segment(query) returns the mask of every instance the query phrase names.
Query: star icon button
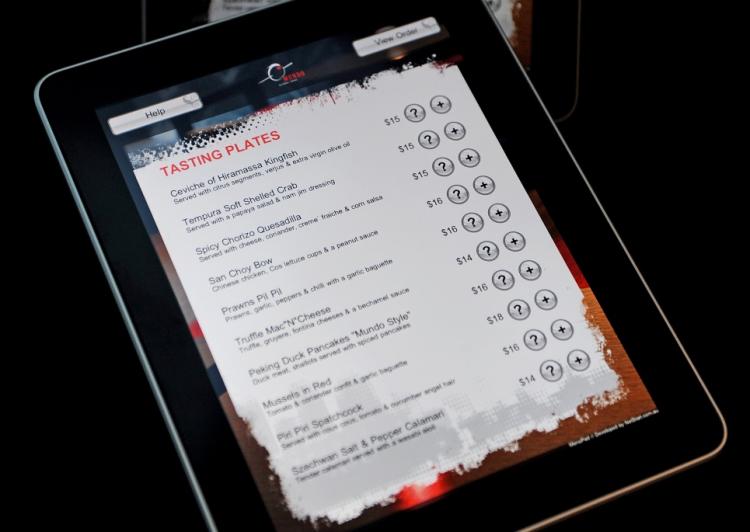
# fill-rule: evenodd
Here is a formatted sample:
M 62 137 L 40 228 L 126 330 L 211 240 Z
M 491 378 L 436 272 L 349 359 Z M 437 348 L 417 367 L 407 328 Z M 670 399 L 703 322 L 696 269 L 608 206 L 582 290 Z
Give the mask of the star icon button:
M 467 167 L 473 167 L 477 166 L 480 162 L 480 157 L 479 153 L 475 149 L 467 148 L 460 151 L 458 158 L 461 164 Z
M 495 182 L 489 176 L 482 175 L 475 178 L 473 182 L 473 186 L 476 192 L 482 195 L 488 195 L 492 193 L 495 189 Z
M 550 328 L 552 334 L 556 339 L 561 340 L 566 340 L 570 339 L 573 335 L 574 330 L 572 325 L 569 321 L 562 319 L 558 319 L 553 322 Z
M 520 233 L 515 231 L 511 231 L 506 234 L 503 239 L 503 243 L 508 250 L 516 252 L 520 251 L 524 248 L 526 244 L 525 237 Z
M 461 123 L 457 122 L 449 122 L 444 128 L 444 132 L 447 138 L 455 141 L 460 140 L 465 137 L 466 132 L 465 128 Z
M 503 223 L 509 220 L 511 213 L 509 208 L 505 204 L 499 203 L 495 203 L 489 207 L 488 211 L 488 215 L 491 220 L 498 223 Z
M 532 260 L 524 260 L 519 266 L 518 270 L 521 277 L 527 280 L 532 281 L 537 279 L 541 276 L 542 270 L 539 264 Z
M 543 310 L 550 310 L 554 308 L 557 304 L 557 296 L 551 290 L 543 289 L 538 291 L 535 295 L 535 302 L 538 307 Z
M 574 349 L 568 354 L 567 359 L 568 364 L 573 370 L 578 371 L 585 371 L 590 365 L 590 358 L 588 354 L 584 351 L 579 349 Z
M 440 95 L 433 97 L 430 101 L 430 106 L 433 111 L 440 114 L 444 114 L 450 111 L 452 106 L 451 102 L 447 97 Z

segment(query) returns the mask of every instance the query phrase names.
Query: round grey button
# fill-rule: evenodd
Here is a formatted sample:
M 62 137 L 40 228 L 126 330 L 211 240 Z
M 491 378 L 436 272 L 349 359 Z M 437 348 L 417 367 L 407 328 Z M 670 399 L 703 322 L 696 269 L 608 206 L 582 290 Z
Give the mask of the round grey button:
M 454 169 L 454 165 L 452 161 L 445 157 L 439 157 L 433 161 L 432 166 L 434 172 L 438 175 L 443 176 L 447 176 L 453 173 Z
M 572 351 L 568 354 L 567 359 L 568 364 L 574 371 L 585 371 L 590 365 L 590 357 L 586 352 L 582 350 L 577 349 Z
M 517 320 L 524 320 L 529 317 L 531 309 L 527 302 L 523 300 L 519 299 L 515 299 L 509 303 L 507 309 L 509 315 L 513 318 Z
M 516 251 L 520 251 L 524 248 L 526 243 L 525 238 L 521 233 L 513 231 L 506 233 L 503 239 L 503 243 L 508 250 L 518 252 Z
M 509 271 L 505 270 L 498 270 L 493 274 L 492 279 L 493 285 L 497 288 L 501 290 L 508 290 L 514 286 L 515 280 L 513 275 Z
M 548 381 L 553 382 L 559 381 L 562 377 L 563 373 L 563 369 L 561 365 L 557 361 L 551 360 L 547 360 L 540 365 L 540 373 L 543 378 Z
M 479 153 L 475 150 L 470 148 L 465 148 L 459 152 L 458 159 L 461 164 L 467 167 L 474 167 L 478 165 L 480 161 Z
M 469 193 L 467 189 L 461 185 L 453 185 L 447 189 L 447 197 L 450 202 L 457 204 L 461 204 L 466 202 L 469 197 Z
M 493 242 L 489 241 L 483 241 L 479 243 L 476 249 L 477 254 L 482 260 L 489 261 L 493 261 L 498 257 L 499 253 L 499 249 L 497 245 Z
M 550 310 L 554 308 L 557 304 L 557 298 L 555 294 L 551 290 L 543 289 L 538 291 L 535 295 L 535 302 L 538 307 L 543 310 Z
M 519 266 L 518 270 L 520 275 L 525 279 L 531 281 L 535 280 L 539 278 L 542 272 L 540 265 L 536 262 L 532 260 L 524 260 Z
M 491 220 L 498 223 L 503 223 L 507 221 L 510 217 L 510 212 L 509 208 L 505 205 L 501 203 L 495 203 L 488 208 L 488 214 Z
M 419 122 L 423 120 L 426 116 L 426 112 L 424 108 L 420 105 L 416 104 L 409 104 L 404 110 L 404 115 L 406 119 L 412 122 Z
M 523 340 L 525 345 L 530 349 L 534 351 L 538 351 L 543 349 L 546 345 L 547 341 L 546 336 L 540 331 L 536 329 L 531 329 L 524 334 Z
M 550 329 L 552 334 L 556 339 L 561 340 L 566 340 L 570 339 L 573 335 L 573 327 L 571 323 L 566 320 L 562 319 L 558 319 L 553 322 Z
M 482 218 L 479 214 L 475 213 L 467 213 L 462 217 L 461 222 L 462 226 L 469 232 L 477 232 L 481 230 L 484 226 L 484 222 Z
M 433 97 L 430 101 L 430 106 L 434 112 L 441 114 L 447 113 L 451 109 L 452 105 L 450 100 L 447 97 L 440 95 Z
M 427 130 L 420 133 L 418 137 L 418 143 L 423 147 L 427 149 L 433 149 L 437 147 L 440 142 L 440 138 L 436 132 L 429 130 Z
M 482 195 L 487 195 L 492 193 L 495 189 L 495 185 L 494 180 L 487 176 L 479 176 L 473 180 L 473 186 L 476 192 Z
M 458 140 L 462 139 L 466 135 L 466 131 L 464 127 L 461 123 L 457 122 L 450 122 L 445 126 L 444 131 L 446 137 L 452 140 Z

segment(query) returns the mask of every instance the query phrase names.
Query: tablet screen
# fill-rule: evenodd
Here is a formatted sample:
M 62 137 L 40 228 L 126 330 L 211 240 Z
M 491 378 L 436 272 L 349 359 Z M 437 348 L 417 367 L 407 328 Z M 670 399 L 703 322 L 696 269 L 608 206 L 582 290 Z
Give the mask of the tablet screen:
M 544 207 L 544 197 L 523 185 L 462 73 L 463 56 L 442 21 L 429 17 L 402 25 L 331 37 L 97 110 L 100 120 L 200 352 L 210 378 L 269 511 L 278 529 L 351 528 L 434 499 L 457 487 L 560 446 L 580 444 L 656 412 L 656 408 L 581 271 Z

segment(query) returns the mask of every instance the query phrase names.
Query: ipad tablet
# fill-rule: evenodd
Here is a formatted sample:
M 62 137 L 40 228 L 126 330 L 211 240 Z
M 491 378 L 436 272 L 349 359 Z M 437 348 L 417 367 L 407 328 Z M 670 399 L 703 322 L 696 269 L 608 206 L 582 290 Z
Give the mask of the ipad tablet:
M 209 528 L 297 530 L 443 526 L 518 528 L 550 523 L 711 457 L 727 438 L 723 419 L 484 3 L 387 2 L 374 9 L 349 2 L 286 3 L 50 73 L 36 86 L 37 105 Z

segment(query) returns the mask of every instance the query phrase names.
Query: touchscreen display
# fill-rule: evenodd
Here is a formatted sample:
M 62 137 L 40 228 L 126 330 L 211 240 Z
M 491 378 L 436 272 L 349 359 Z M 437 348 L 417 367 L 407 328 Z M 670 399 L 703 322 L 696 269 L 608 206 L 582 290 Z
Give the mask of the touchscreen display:
M 474 480 L 563 445 L 577 445 L 656 412 L 656 407 L 581 272 L 545 209 L 542 194 L 524 187 L 463 75 L 461 47 L 450 38 L 450 24 L 428 16 L 402 25 L 331 37 L 96 110 L 200 352 L 210 378 L 270 514 L 278 529 L 351 528 L 426 502 Z

